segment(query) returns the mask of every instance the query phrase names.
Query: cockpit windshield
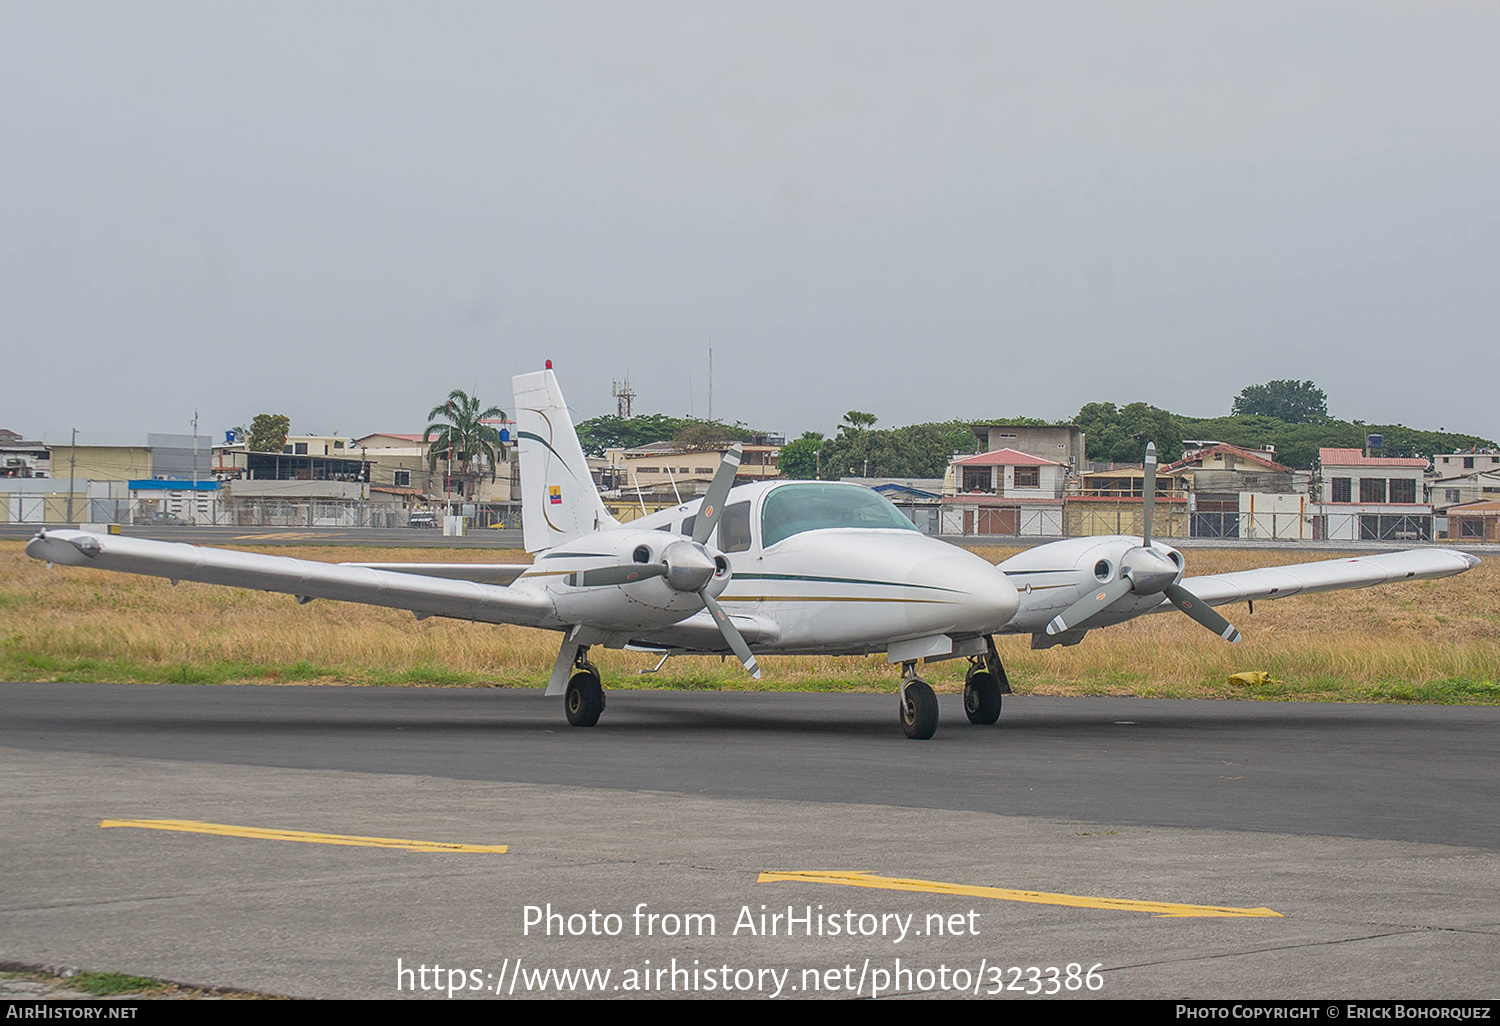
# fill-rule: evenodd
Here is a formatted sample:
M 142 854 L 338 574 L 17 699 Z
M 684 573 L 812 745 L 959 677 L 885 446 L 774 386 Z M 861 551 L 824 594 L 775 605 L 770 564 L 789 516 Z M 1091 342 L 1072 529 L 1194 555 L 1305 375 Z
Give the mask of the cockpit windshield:
M 858 485 L 812 482 L 784 485 L 770 491 L 765 498 L 762 511 L 762 545 L 766 548 L 798 533 L 829 528 L 857 528 L 917 531 L 915 525 L 884 497 L 869 489 Z

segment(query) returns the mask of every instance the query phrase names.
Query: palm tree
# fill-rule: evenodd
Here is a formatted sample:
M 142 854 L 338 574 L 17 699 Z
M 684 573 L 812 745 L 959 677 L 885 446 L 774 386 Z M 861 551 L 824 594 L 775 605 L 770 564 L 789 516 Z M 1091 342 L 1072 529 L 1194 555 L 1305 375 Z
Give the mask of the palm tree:
M 872 427 L 879 418 L 867 412 L 851 410 L 847 412 L 838 428 L 839 433 L 850 435 L 857 434 L 867 427 Z
M 456 389 L 449 396 L 446 402 L 433 408 L 428 415 L 431 422 L 424 432 L 424 442 L 430 442 L 427 456 L 430 470 L 434 470 L 439 460 L 458 461 L 460 476 L 478 478 L 473 465 L 482 459 L 488 464 L 492 482 L 496 479 L 497 465 L 505 459 L 506 448 L 498 430 L 483 421 L 507 419 L 505 412 L 498 407 L 480 408 L 479 398 Z

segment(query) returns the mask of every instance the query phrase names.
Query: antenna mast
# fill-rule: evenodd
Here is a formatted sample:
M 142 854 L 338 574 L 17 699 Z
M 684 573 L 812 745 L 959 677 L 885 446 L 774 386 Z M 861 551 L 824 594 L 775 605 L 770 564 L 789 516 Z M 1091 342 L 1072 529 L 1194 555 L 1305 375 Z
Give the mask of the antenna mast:
M 612 380 L 612 395 L 617 399 L 617 416 L 622 419 L 630 419 L 633 414 L 633 401 L 636 396 L 631 387 L 628 377 L 622 380 Z

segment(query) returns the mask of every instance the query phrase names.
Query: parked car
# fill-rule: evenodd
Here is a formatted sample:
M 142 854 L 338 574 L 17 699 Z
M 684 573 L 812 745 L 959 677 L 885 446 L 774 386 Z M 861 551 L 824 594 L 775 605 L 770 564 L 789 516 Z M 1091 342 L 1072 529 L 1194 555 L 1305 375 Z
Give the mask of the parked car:
M 138 512 L 135 516 L 133 521 L 135 525 L 159 526 L 188 526 L 187 521 L 166 511 L 153 510 L 144 512 Z
M 408 519 L 407 526 L 413 528 L 435 528 L 439 526 L 436 514 L 428 511 L 416 511 L 411 513 Z

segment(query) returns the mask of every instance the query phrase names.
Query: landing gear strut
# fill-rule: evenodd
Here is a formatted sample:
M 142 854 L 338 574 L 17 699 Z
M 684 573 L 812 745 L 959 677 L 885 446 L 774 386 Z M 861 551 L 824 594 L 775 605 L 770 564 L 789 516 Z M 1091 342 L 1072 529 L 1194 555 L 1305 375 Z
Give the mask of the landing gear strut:
M 900 721 L 905 734 L 909 739 L 924 740 L 933 738 L 938 722 L 938 706 L 935 694 L 927 683 L 915 675 L 915 661 L 903 663 L 900 696 Z
M 598 669 L 586 659 L 587 646 L 579 646 L 574 663 L 575 669 L 569 680 L 565 694 L 565 711 L 569 725 L 577 727 L 592 727 L 597 723 L 606 705 Z
M 996 723 L 1001 713 L 1003 694 L 1010 693 L 1010 687 L 992 637 L 987 637 L 987 654 L 982 657 L 970 657 L 971 664 L 966 674 L 964 694 L 965 710 L 970 722 L 979 725 L 990 725 Z

